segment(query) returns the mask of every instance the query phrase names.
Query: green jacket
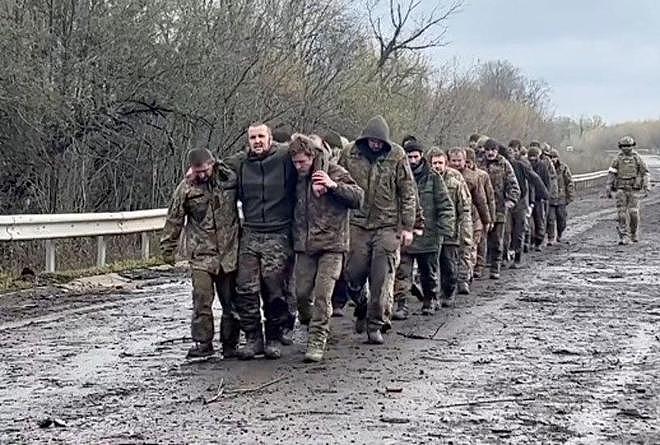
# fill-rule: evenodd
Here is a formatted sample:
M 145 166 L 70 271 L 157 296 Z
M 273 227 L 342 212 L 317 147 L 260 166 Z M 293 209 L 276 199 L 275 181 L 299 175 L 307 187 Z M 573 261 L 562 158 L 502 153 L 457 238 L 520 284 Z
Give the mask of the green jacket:
M 512 166 L 504 157 L 498 154 L 494 161 L 487 160 L 485 166 L 491 180 L 495 196 L 496 212 L 495 222 L 502 223 L 506 221 L 507 210 L 505 204 L 509 200 L 514 206 L 520 198 L 520 188 Z
M 347 146 L 342 152 L 338 163 L 347 170 L 350 175 L 365 192 L 364 202 L 360 209 L 353 210 L 351 214 L 351 224 L 367 230 L 372 230 L 389 227 L 412 231 L 416 220 L 416 193 L 414 181 L 404 150 L 389 140 L 389 128 L 382 117 L 378 116 L 370 120 L 362 134 L 355 142 Z M 368 139 L 377 139 L 383 142 L 383 148 L 378 152 L 372 151 L 368 145 Z
M 421 207 L 425 218 L 423 234 L 419 236 L 415 236 L 411 245 L 403 248 L 404 252 L 412 254 L 425 253 L 431 253 L 439 251 L 445 237 L 450 238 L 455 235 L 455 213 L 454 206 L 443 178 L 431 168 L 426 160 L 422 159 L 421 163 L 413 170 Z
M 443 244 L 447 245 L 472 246 L 473 231 L 472 214 L 471 215 L 472 205 L 471 197 L 468 186 L 460 172 L 452 168 L 448 167 L 444 173 L 443 177 L 453 203 L 455 212 L 455 225 L 454 236 L 446 237 Z
M 570 169 L 564 162 L 559 162 L 555 167 L 557 172 L 558 194 L 557 198 L 550 198 L 550 205 L 565 205 L 571 203 L 574 199 L 574 185 Z
M 173 258 L 184 223 L 189 237 L 191 256 L 190 263 L 192 268 L 218 274 L 221 270 L 226 273 L 236 270 L 237 262 L 239 226 L 238 213 L 236 205 L 236 192 L 237 180 L 236 175 L 225 163 L 217 162 L 214 173 L 207 183 L 199 185 L 190 183 L 186 180 L 182 181 L 173 193 L 160 243 L 164 258 Z

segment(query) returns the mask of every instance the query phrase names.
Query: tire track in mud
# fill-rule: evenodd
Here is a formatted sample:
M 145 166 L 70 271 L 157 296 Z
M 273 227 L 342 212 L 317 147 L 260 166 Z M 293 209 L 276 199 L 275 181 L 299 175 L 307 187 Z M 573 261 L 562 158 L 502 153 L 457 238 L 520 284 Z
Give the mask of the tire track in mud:
M 602 209 L 602 202 L 589 198 L 576 204 L 568 235 L 572 244 L 550 248 L 543 255 L 533 254 L 527 269 L 504 272 L 501 282 L 477 281 L 470 297 L 459 299 L 457 307 L 427 319 L 417 315 L 395 326 L 382 348 L 362 344 L 363 338 L 352 333 L 350 319 L 334 319 L 330 349 L 324 362 L 313 366 L 302 364 L 302 344 L 286 348 L 281 361 L 234 362 L 217 359 L 194 363 L 182 360 L 187 343 L 158 344 L 160 339 L 187 336 L 190 310 L 189 285 L 150 289 L 150 294 L 22 320 L 3 330 L 3 347 L 7 358 L 0 365 L 0 442 L 61 441 L 116 443 L 151 441 L 166 442 L 309 443 L 418 443 L 443 441 L 468 442 L 613 442 L 650 441 L 658 437 L 657 414 L 658 314 L 657 273 L 660 232 L 652 220 L 660 214 L 657 193 L 644 203 L 644 239 L 637 247 L 615 247 L 614 209 Z M 261 391 L 204 405 L 202 399 L 216 395 L 221 379 L 229 389 L 259 386 L 283 375 L 287 379 Z M 35 421 L 47 415 L 62 417 L 69 426 L 62 429 L 40 430 Z M 405 338 L 395 333 L 436 336 L 433 341 Z M 496 402 L 463 406 L 444 406 L 487 400 Z

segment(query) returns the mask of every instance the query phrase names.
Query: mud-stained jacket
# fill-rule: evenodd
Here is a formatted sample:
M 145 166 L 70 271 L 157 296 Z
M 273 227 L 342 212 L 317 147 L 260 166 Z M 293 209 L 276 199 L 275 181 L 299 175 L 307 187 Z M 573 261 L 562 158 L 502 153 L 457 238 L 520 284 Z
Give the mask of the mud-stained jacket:
M 491 214 L 486 195 L 485 182 L 479 178 L 477 172 L 466 167 L 461 172 L 467 184 L 471 196 L 472 206 L 472 214 L 473 230 L 476 231 L 483 230 L 491 221 Z
M 560 161 L 555 167 L 557 172 L 558 192 L 558 197 L 550 200 L 550 205 L 565 205 L 571 203 L 574 199 L 574 185 L 570 169 L 567 164 Z
M 410 231 L 414 229 L 416 218 L 416 188 L 406 154 L 402 148 L 389 140 L 389 128 L 380 116 L 369 121 L 360 138 L 343 149 L 338 163 L 346 169 L 365 193 L 364 202 L 360 209 L 351 211 L 351 224 L 367 230 L 372 230 L 390 227 Z M 368 138 L 378 139 L 384 142 L 384 147 L 378 152 L 373 152 L 368 145 Z
M 319 152 L 312 167 L 312 172 L 322 170 L 326 172 L 331 179 L 337 183 L 337 187 L 318 197 L 313 193 L 312 188 L 311 174 L 306 176 L 299 176 L 296 189 L 296 203 L 294 213 L 293 236 L 295 251 L 310 254 L 325 252 L 346 253 L 349 248 L 349 209 L 358 209 L 363 204 L 364 192 L 344 168 L 325 159 L 323 154 Z
M 486 165 L 487 171 L 490 177 L 495 196 L 496 212 L 495 222 L 501 223 L 506 221 L 506 207 L 505 202 L 510 201 L 514 206 L 520 198 L 520 190 L 518 182 L 512 166 L 504 157 L 498 154 L 494 160 L 488 160 Z
M 628 190 L 648 190 L 649 186 L 650 176 L 648 168 L 645 162 L 637 152 L 633 150 L 628 154 L 621 151 L 613 161 L 608 171 L 607 186 L 607 190 L 615 191 L 619 189 Z
M 413 170 L 422 211 L 424 215 L 424 230 L 421 236 L 414 236 L 412 245 L 402 248 L 403 252 L 411 254 L 429 253 L 438 252 L 442 245 L 444 239 L 453 237 L 455 233 L 455 209 L 448 189 L 442 177 L 432 169 L 426 160 L 422 159 L 419 165 Z
M 496 207 L 494 191 L 491 183 L 490 177 L 486 171 L 482 169 L 475 166 L 472 170 L 476 173 L 479 183 L 485 191 L 487 203 L 489 209 L 490 217 L 490 222 L 494 222 L 496 215 Z
M 186 180 L 182 181 L 173 193 L 160 243 L 164 258 L 172 258 L 175 252 L 180 234 L 185 224 L 190 245 L 191 256 L 190 263 L 192 268 L 218 274 L 221 270 L 226 273 L 236 270 L 237 262 L 239 227 L 238 213 L 236 205 L 237 181 L 236 175 L 225 163 L 217 162 L 212 176 L 206 184 L 193 184 Z
M 443 244 L 448 245 L 471 246 L 473 237 L 472 206 L 471 198 L 468 186 L 460 172 L 452 168 L 448 167 L 442 175 L 454 205 L 455 215 L 455 232 L 454 236 L 445 238 Z
M 288 230 L 292 222 L 297 175 L 286 145 L 273 144 L 265 157 L 260 158 L 246 151 L 241 152 L 227 159 L 227 164 L 234 170 L 238 177 L 238 198 L 241 202 L 244 216 L 243 226 L 258 232 L 274 232 Z

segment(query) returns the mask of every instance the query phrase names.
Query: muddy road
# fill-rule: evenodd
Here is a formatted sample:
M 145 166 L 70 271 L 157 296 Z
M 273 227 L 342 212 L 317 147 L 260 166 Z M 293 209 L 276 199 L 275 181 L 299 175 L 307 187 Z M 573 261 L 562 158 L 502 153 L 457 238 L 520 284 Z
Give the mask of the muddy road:
M 660 443 L 659 409 L 660 335 L 660 190 L 655 189 L 642 205 L 641 243 L 631 246 L 616 246 L 614 203 L 589 196 L 572 205 L 567 243 L 528 256 L 528 268 L 505 272 L 501 281 L 480 280 L 474 284 L 472 295 L 458 299 L 457 307 L 427 318 L 417 314 L 393 326 L 383 346 L 365 345 L 363 336 L 354 335 L 350 318 L 333 319 L 333 333 L 325 362 L 315 365 L 303 364 L 303 333 L 297 331 L 298 343 L 284 349 L 281 361 L 223 361 L 219 357 L 197 363 L 183 360 L 189 343 L 179 339 L 189 336 L 190 284 L 184 275 L 174 273 L 156 285 L 148 285 L 126 294 L 24 297 L 0 296 L 0 443 L 50 442 L 115 443 L 446 443 L 451 442 Z M 40 420 L 59 418 L 64 426 L 40 427 Z M 660 177 L 660 161 L 654 160 L 654 177 Z

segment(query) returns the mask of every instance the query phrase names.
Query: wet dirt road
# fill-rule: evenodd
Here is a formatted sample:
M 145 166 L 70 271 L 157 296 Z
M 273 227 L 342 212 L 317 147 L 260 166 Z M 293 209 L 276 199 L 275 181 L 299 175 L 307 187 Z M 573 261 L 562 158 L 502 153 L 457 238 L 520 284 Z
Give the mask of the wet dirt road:
M 624 443 L 660 443 L 658 383 L 660 372 L 660 190 L 655 189 L 642 206 L 642 242 L 633 246 L 616 246 L 614 202 L 588 197 L 574 204 L 566 244 L 548 248 L 545 253 L 528 256 L 530 268 L 505 272 L 501 281 L 477 281 L 470 297 L 458 299 L 457 307 L 428 318 L 415 314 L 408 321 L 395 323 L 383 346 L 363 345 L 363 337 L 352 333 L 350 318 L 333 319 L 333 334 L 326 360 L 318 365 L 302 364 L 302 343 L 285 348 L 282 360 L 242 362 L 214 359 L 195 363 L 183 359 L 189 343 L 176 340 L 189 335 L 190 287 L 186 277 L 171 274 L 169 283 L 146 287 L 129 294 L 21 299 L 0 296 L 0 443 L 50 442 L 105 443 L 446 443 L 491 442 Z M 39 428 L 40 419 L 61 418 L 66 427 Z M 216 395 L 222 382 L 227 393 L 208 405 L 203 402 Z M 237 389 L 254 389 L 268 383 L 272 384 L 251 392 L 229 393 Z

